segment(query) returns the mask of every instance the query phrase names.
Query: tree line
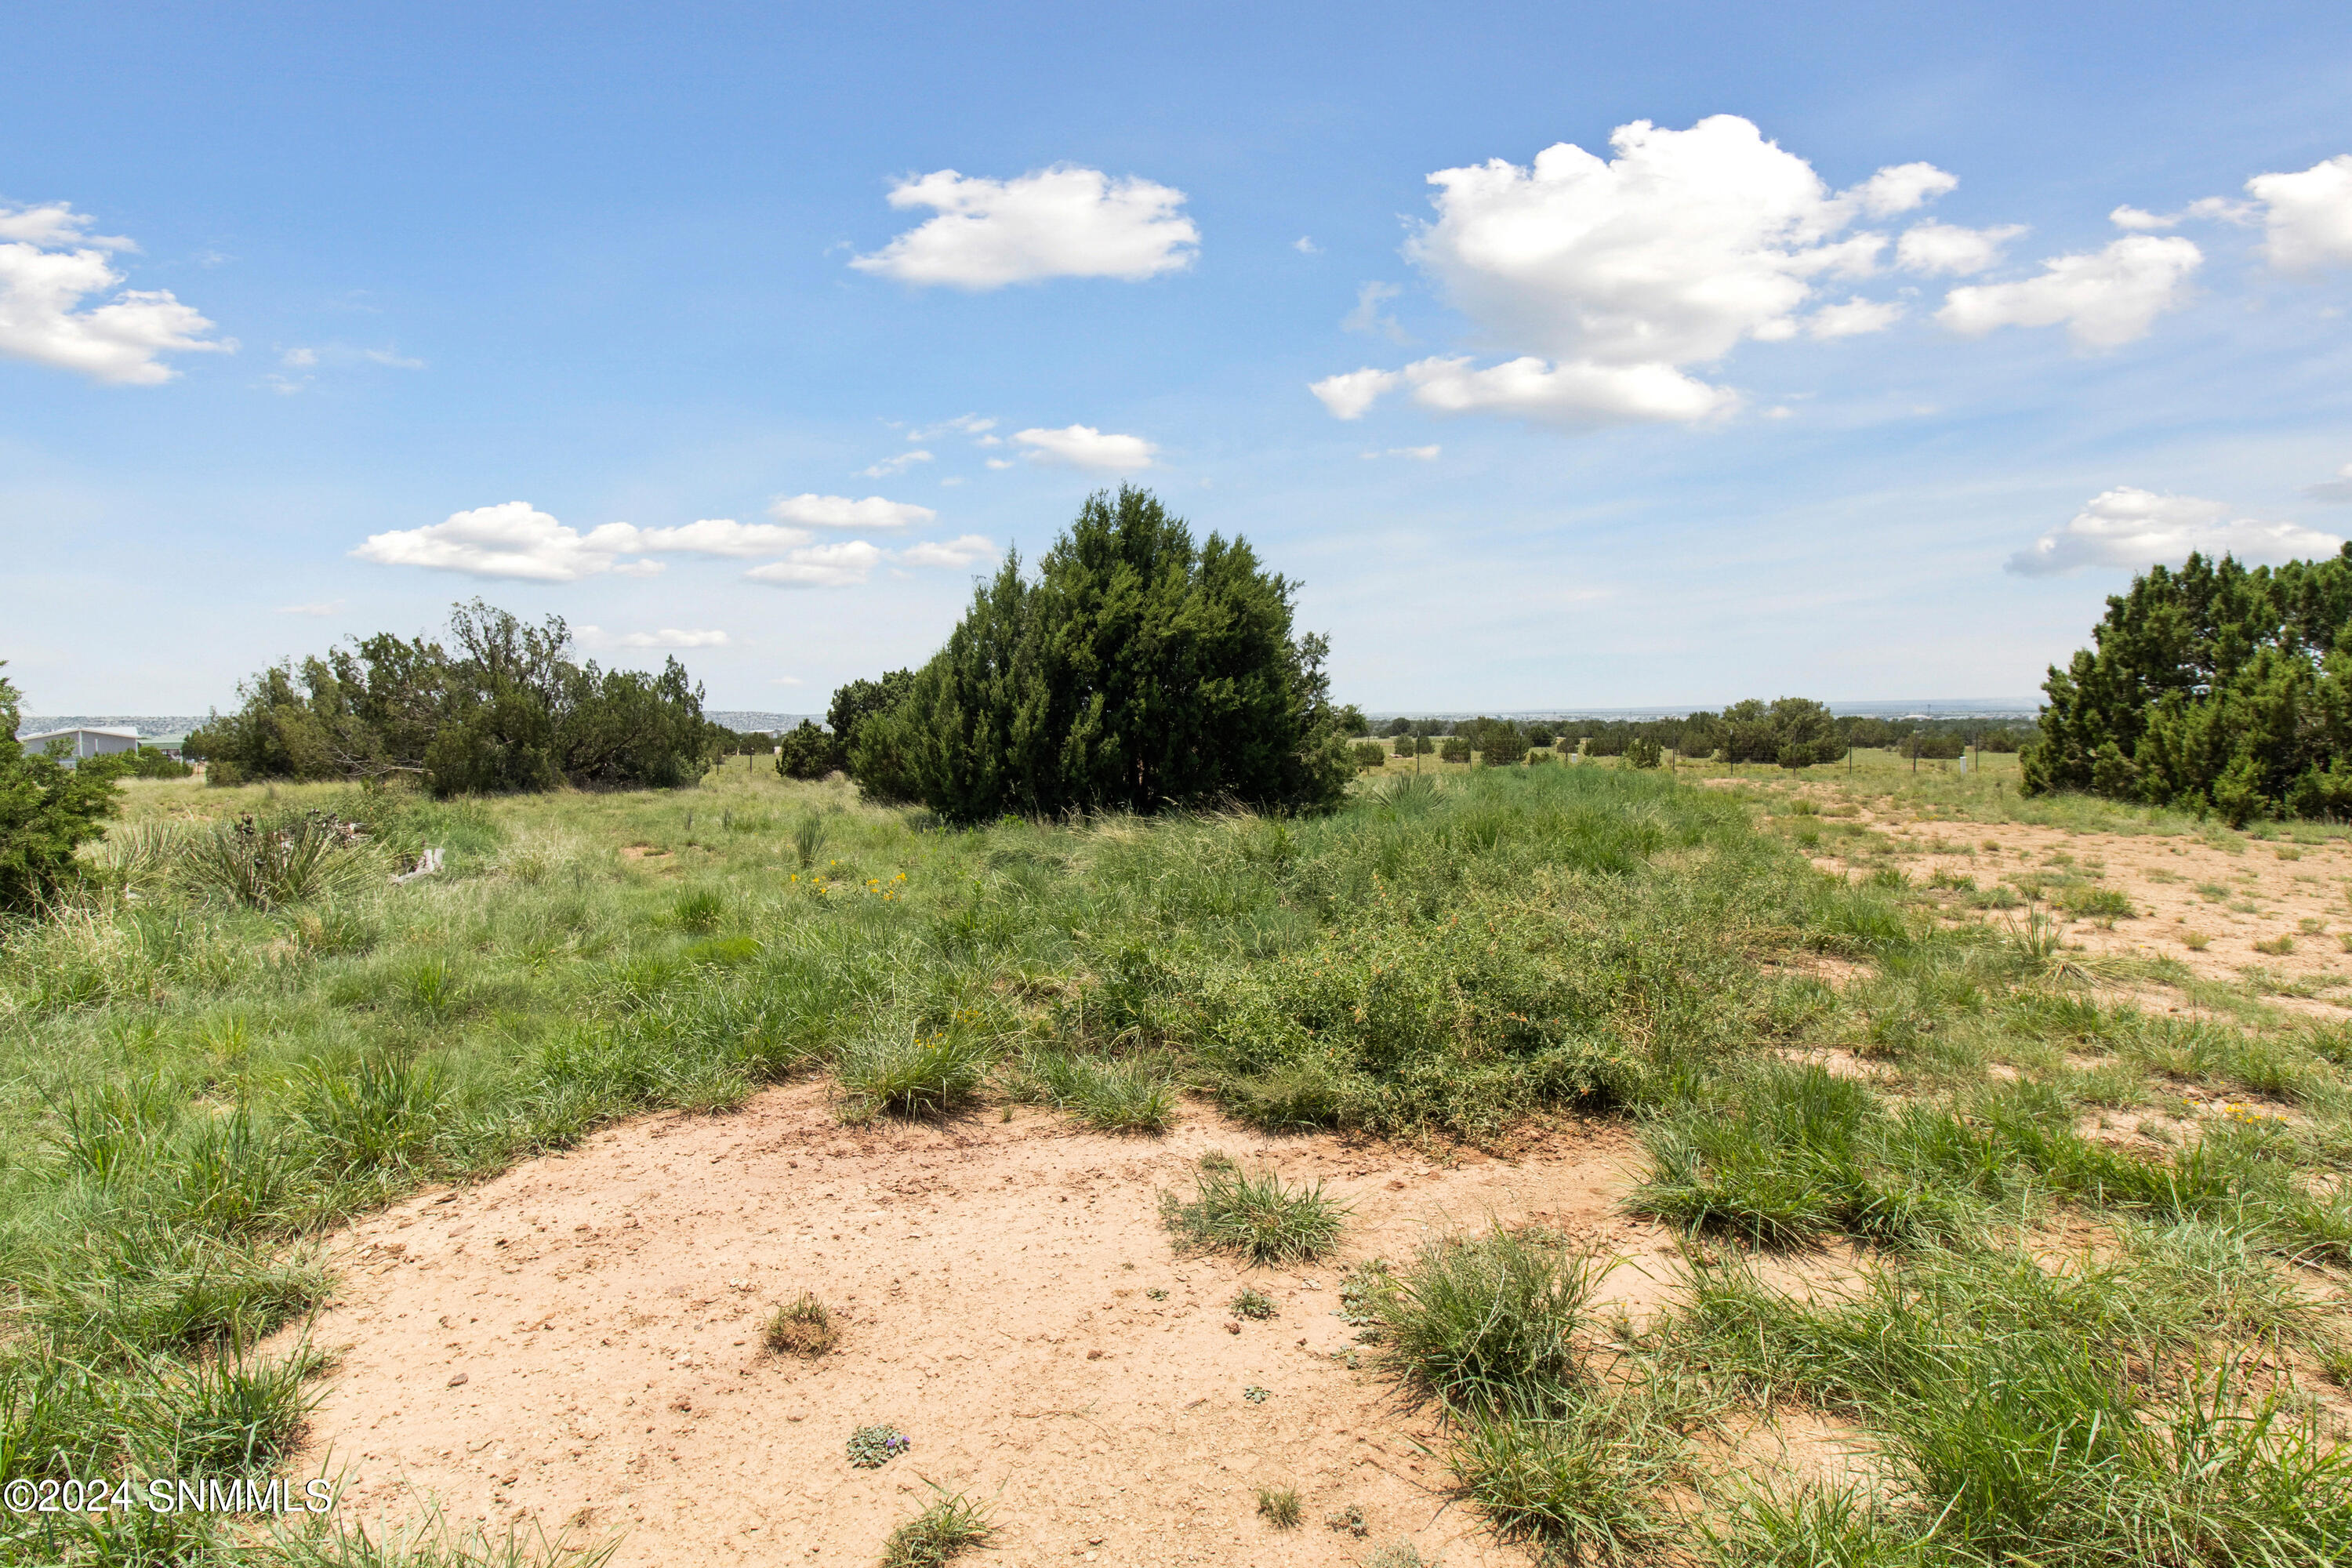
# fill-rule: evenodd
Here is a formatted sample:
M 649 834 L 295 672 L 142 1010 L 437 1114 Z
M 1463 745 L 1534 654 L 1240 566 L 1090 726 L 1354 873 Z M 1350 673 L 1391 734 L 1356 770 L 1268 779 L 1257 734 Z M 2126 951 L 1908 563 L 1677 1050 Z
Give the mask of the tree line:
M 1853 748 L 1892 749 L 1907 757 L 1958 758 L 1970 746 L 1990 752 L 2014 752 L 2026 737 L 2015 729 L 1967 719 L 1906 720 L 1831 713 L 1825 705 L 1809 699 L 1785 698 L 1775 700 L 1748 700 L 1722 710 L 1649 720 L 1541 720 L 1520 722 L 1481 716 L 1469 721 L 1395 716 L 1380 728 L 1383 738 L 1430 742 L 1421 752 L 1444 752 L 1443 741 L 1453 740 L 1465 755 L 1475 751 L 1488 760 L 1519 761 L 1532 750 L 1559 745 L 1591 756 L 1646 758 L 1653 750 L 1690 758 L 1801 766 L 1839 760 Z
M 702 718 L 702 690 L 673 658 L 657 675 L 575 662 L 570 631 L 560 616 L 534 626 L 478 599 L 454 608 L 444 641 L 382 633 L 316 657 L 274 664 L 239 688 L 240 705 L 227 715 L 215 711 L 185 740 L 184 754 L 206 760 L 208 782 L 226 784 L 261 779 L 321 780 L 413 777 L 437 795 L 543 790 L 559 786 L 671 787 L 694 781 L 734 736 Z

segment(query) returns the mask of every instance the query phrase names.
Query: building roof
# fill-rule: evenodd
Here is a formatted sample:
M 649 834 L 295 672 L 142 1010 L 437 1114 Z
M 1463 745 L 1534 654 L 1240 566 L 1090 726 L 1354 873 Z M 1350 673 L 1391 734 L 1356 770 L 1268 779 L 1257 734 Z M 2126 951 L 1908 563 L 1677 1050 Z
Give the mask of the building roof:
M 81 734 L 91 734 L 136 741 L 141 738 L 138 730 L 123 727 L 104 727 L 85 726 L 30 734 L 20 734 L 16 738 L 22 743 L 71 737 Z

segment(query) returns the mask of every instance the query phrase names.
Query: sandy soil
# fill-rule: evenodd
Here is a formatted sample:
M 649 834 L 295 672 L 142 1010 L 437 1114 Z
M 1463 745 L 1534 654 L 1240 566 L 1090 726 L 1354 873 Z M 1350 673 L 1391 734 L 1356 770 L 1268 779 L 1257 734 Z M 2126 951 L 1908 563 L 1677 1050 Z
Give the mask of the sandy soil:
M 2260 970 L 2272 986 L 2313 990 L 2315 996 L 2271 995 L 2284 1008 L 2340 1018 L 2352 1005 L 2352 958 L 2340 939 L 2352 930 L 2352 849 L 2340 842 L 2299 847 L 2246 841 L 2242 853 L 2231 854 L 2196 837 L 2072 832 L 2021 825 L 1922 822 L 1901 816 L 1876 820 L 1866 809 L 1851 819 L 1889 835 L 1906 857 L 1906 874 L 1923 883 L 1940 871 L 1973 878 L 1979 888 L 1990 888 L 2011 874 L 2066 868 L 2052 858 L 2071 857 L 2073 869 L 2126 895 L 2138 913 L 2105 925 L 2089 918 L 2068 922 L 2065 939 L 2089 953 L 2176 959 L 2200 979 L 2237 984 Z M 2292 939 L 2291 953 L 2258 952 L 2255 944 Z M 2210 940 L 2200 950 L 2184 940 L 2193 931 Z M 2227 890 L 2218 899 L 2197 890 L 2200 884 Z M 1825 858 L 1816 863 L 1843 873 L 1845 863 Z
M 1622 1131 L 1595 1127 L 1506 1163 L 1468 1153 L 1447 1164 L 1325 1138 L 1267 1140 L 1223 1123 L 1202 1105 L 1164 1140 L 1111 1139 L 1034 1111 L 945 1126 L 840 1127 L 814 1084 L 770 1090 L 733 1116 L 655 1118 L 609 1130 L 567 1155 L 534 1161 L 478 1188 L 426 1194 L 362 1222 L 338 1242 L 345 1285 L 312 1338 L 336 1357 L 303 1458 L 348 1474 L 344 1518 L 381 1527 L 438 1501 L 452 1522 L 626 1531 L 618 1563 L 875 1563 L 886 1533 L 940 1485 L 989 1499 L 1004 1530 L 990 1563 L 1349 1564 L 1402 1538 L 1457 1568 L 1528 1561 L 1494 1542 L 1447 1490 L 1436 1430 L 1370 1367 L 1349 1370 L 1334 1265 L 1263 1271 L 1172 1252 L 1155 1204 L 1208 1148 L 1274 1162 L 1290 1179 L 1321 1179 L 1354 1205 L 1347 1254 L 1402 1257 L 1433 1229 L 1538 1220 L 1624 1258 L 1603 1293 L 1637 1312 L 1662 1294 L 1673 1247 L 1664 1231 L 1617 1214 L 1633 1149 Z M 842 1347 L 814 1362 L 764 1352 L 758 1330 L 767 1308 L 812 1289 L 847 1317 Z M 880 1421 L 908 1432 L 912 1450 L 877 1470 L 852 1468 L 843 1447 L 853 1428 Z M 1256 1487 L 1297 1486 L 1307 1524 L 1280 1533 L 1255 1516 Z M 1245 1322 L 1225 1309 L 1244 1281 L 1275 1297 L 1279 1317 Z M 1352 1504 L 1370 1525 L 1363 1539 L 1323 1521 Z

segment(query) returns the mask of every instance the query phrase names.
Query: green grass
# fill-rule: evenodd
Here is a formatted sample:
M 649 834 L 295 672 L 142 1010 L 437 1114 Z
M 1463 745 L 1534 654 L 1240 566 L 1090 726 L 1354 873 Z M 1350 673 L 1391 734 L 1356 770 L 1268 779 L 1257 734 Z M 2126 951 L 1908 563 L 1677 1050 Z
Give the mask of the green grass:
M 1168 1228 L 1185 1245 L 1235 1254 L 1255 1264 L 1277 1264 L 1313 1259 L 1329 1251 L 1339 1240 L 1346 1211 L 1343 1205 L 1324 1195 L 1320 1183 L 1297 1187 L 1286 1185 L 1276 1172 L 1245 1170 L 1219 1154 L 1202 1159 L 1193 1196 L 1187 1201 L 1170 1192 L 1161 1194 L 1162 1218 Z
M 778 1352 L 807 1356 L 824 1355 L 836 1346 L 840 1331 L 831 1310 L 812 1293 L 804 1292 L 798 1299 L 776 1307 L 763 1324 L 762 1342 L 769 1350 Z
M 1140 1059 L 1108 1059 L 1081 1053 L 1048 1049 L 1031 1052 L 1023 1065 L 1034 1098 L 1047 1101 L 1090 1128 L 1108 1132 L 1160 1134 L 1174 1124 L 1179 1102 L 1177 1089 L 1164 1064 Z
M 1489 1413 L 1526 1405 L 1551 1405 L 1578 1390 L 1581 1378 L 1575 1341 L 1605 1263 L 1590 1254 L 1571 1251 L 1551 1237 L 1495 1228 L 1486 1233 L 1427 1243 L 1414 1267 L 1376 1292 L 1370 1305 L 1381 1331 L 1382 1359 L 1395 1373 L 1452 1410 Z
M 1845 1539 L 1857 1562 L 1901 1561 L 1937 1543 L 1965 1561 L 2084 1563 L 2321 1563 L 2334 1560 L 2352 1539 L 2352 1458 L 2323 1433 L 2311 1409 L 2250 1384 L 2246 1358 L 2186 1355 L 2209 1330 L 2250 1327 L 2212 1321 L 2210 1305 L 2179 1290 L 2176 1265 L 2143 1257 L 2053 1272 L 2025 1254 L 1932 1256 L 1875 1272 L 1851 1300 L 1806 1302 L 1766 1286 L 1736 1264 L 1699 1273 L 1679 1351 L 1719 1377 L 1843 1411 L 1877 1434 L 1900 1494 L 1924 1500 L 1916 1506 L 1878 1511 L 1837 1495 L 1746 1500 L 1720 1544 L 1725 1561 L 1772 1562 L 1808 1540 Z
M 883 1568 L 940 1568 L 967 1552 L 989 1545 L 996 1531 L 983 1504 L 963 1494 L 948 1492 L 933 1484 L 934 1497 L 919 1514 L 896 1527 L 887 1540 L 881 1562 Z
M 1262 1488 L 1255 1489 L 1256 1510 L 1274 1529 L 1286 1531 L 1298 1528 L 1304 1516 L 1300 1495 L 1295 1488 Z
M 940 1116 L 965 1108 L 975 1100 L 997 1053 L 993 1041 L 972 1033 L 946 1027 L 931 1033 L 901 1027 L 861 1037 L 842 1047 L 835 1061 L 835 1075 L 844 1097 L 845 1120 L 863 1121 L 883 1112 L 909 1117 Z
M 2343 1354 L 2340 1272 L 2352 1259 L 2352 1097 L 2344 1036 L 2156 963 L 2087 968 L 2043 910 L 1988 926 L 1958 878 L 1823 878 L 1780 829 L 1842 830 L 1840 795 L 1935 825 L 1997 820 L 2185 837 L 2243 849 L 2244 837 L 2185 818 L 2071 799 L 2019 802 L 2004 774 L 1742 768 L 1737 784 L 1582 763 L 1472 771 L 1393 762 L 1333 817 L 1277 823 L 1239 814 L 941 829 L 919 812 L 876 808 L 844 786 L 722 773 L 695 790 L 452 803 L 313 786 L 220 791 L 142 780 L 87 899 L 0 933 L 0 1477 L 279 1464 L 318 1387 L 308 1353 L 271 1363 L 250 1347 L 329 1298 L 315 1243 L 326 1227 L 429 1184 L 473 1181 L 646 1110 L 723 1112 L 770 1083 L 822 1080 L 845 1118 L 951 1116 L 1024 1098 L 1089 1128 L 1148 1136 L 1172 1123 L 1184 1089 L 1253 1128 L 1509 1149 L 1533 1129 L 1612 1120 L 1642 1141 L 1641 1207 L 1687 1236 L 1692 1282 L 1643 1329 L 1595 1318 L 1596 1258 L 1531 1230 L 1440 1238 L 1402 1268 L 1356 1269 L 1342 1303 L 1403 1389 L 1436 1410 L 1458 1493 L 1496 1529 L 1556 1555 L 1759 1563 L 2319 1563 L 2342 1554 L 2346 1485 L 2335 1437 L 2307 1422 L 2290 1373 L 2248 1371 L 2249 1345 L 2282 1365 Z M 1321 1188 L 1213 1160 L 1164 1205 L 1173 1242 L 1274 1265 L 1326 1256 L 1344 1241 L 1345 1209 Z M 1733 1414 L 1765 1424 L 1792 1401 L 1853 1423 L 1895 1479 L 1886 1491 L 1757 1490 L 1714 1472 L 1704 1433 Z M 205 867 L 226 819 L 365 822 L 353 873 L 246 897 Z M 1867 1268 L 1851 1293 L 1796 1300 L 1758 1284 L 1748 1255 L 1853 1243 Z M 255 1562 L 505 1563 L 498 1544 L 254 1545 Z M 2186 1087 L 2295 1107 L 2291 1122 L 2210 1113 L 2135 1138 L 2096 1123 L 2176 1102 Z M 212 1562 L 230 1544 L 182 1520 L 185 1539 L 76 1545 L 86 1561 Z M 2054 866 L 2032 885 L 2105 919 L 2093 881 Z M 445 872 L 395 887 L 383 871 L 432 846 Z M 2110 1243 L 2095 1263 L 2048 1239 L 2085 1226 Z M 1866 837 L 1822 831 L 1822 843 L 1893 868 Z

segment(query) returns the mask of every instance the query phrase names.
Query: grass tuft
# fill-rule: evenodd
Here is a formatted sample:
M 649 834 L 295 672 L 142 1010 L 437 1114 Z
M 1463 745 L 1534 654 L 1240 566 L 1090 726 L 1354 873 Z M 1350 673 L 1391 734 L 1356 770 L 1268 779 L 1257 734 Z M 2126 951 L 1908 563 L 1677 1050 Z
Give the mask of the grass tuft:
M 1161 1194 L 1162 1223 L 1183 1242 L 1204 1248 L 1235 1253 L 1259 1265 L 1312 1260 L 1337 1245 L 1347 1208 L 1324 1195 L 1320 1183 L 1290 1188 L 1271 1170 L 1249 1172 L 1218 1153 L 1201 1160 L 1194 1197 L 1188 1203 L 1167 1192 Z
M 941 1116 L 963 1108 L 976 1098 L 996 1055 L 992 1044 L 981 1037 L 956 1030 L 924 1032 L 909 1029 L 886 1034 L 869 1034 L 843 1048 L 835 1063 L 835 1078 L 845 1100 L 845 1119 L 859 1122 L 885 1113 L 907 1117 Z
M 763 1327 L 763 1343 L 772 1352 L 812 1357 L 825 1354 L 836 1346 L 840 1332 L 830 1310 L 812 1293 L 805 1292 L 793 1301 L 776 1307 Z
M 1160 1134 L 1173 1125 L 1177 1102 L 1175 1086 L 1163 1070 L 1139 1059 L 1112 1060 L 1061 1052 L 1034 1052 L 1024 1062 L 1024 1070 L 1045 1100 L 1097 1131 L 1118 1133 Z
M 692 889 L 680 893 L 673 902 L 672 918 L 680 929 L 697 934 L 707 934 L 716 929 L 727 914 L 727 900 L 719 891 L 708 888 Z
M 1286 1531 L 1297 1528 L 1303 1520 L 1303 1508 L 1300 1495 L 1295 1488 L 1258 1488 L 1255 1494 L 1256 1510 L 1274 1529 Z
M 996 1530 L 983 1504 L 964 1494 L 947 1492 L 933 1483 L 934 1497 L 918 1515 L 895 1528 L 886 1542 L 881 1568 L 937 1568 L 972 1550 L 989 1545 Z
M 1558 1402 L 1580 1383 L 1574 1339 L 1607 1262 L 1543 1234 L 1508 1231 L 1497 1226 L 1483 1235 L 1433 1241 L 1424 1247 L 1414 1265 L 1379 1291 L 1370 1304 L 1381 1328 L 1384 1361 L 1406 1380 L 1455 1412 L 1490 1412 Z

